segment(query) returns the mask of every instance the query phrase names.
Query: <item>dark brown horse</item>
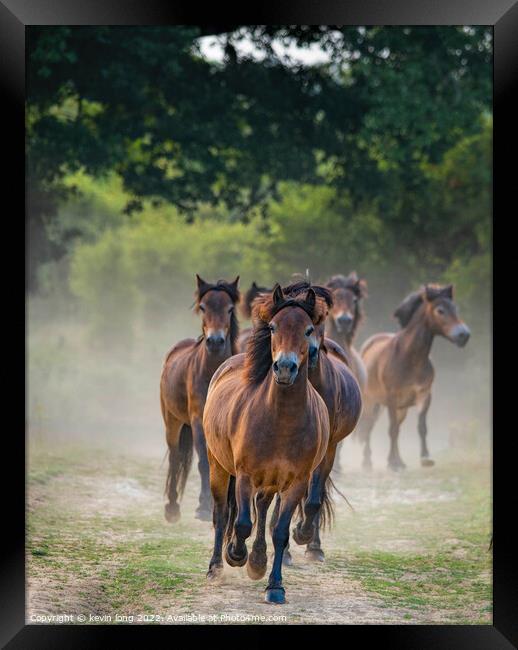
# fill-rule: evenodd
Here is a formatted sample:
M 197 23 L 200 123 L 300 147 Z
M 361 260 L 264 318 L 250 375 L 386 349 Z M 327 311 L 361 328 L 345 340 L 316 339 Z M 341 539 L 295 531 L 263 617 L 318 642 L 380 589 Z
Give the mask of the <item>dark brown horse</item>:
M 163 367 L 160 385 L 161 408 L 166 430 L 166 436 L 169 452 L 169 467 L 166 488 L 168 502 L 165 507 L 165 518 L 172 523 L 180 517 L 178 499 L 183 493 L 191 463 L 193 442 L 198 456 L 198 467 L 201 477 L 201 489 L 196 518 L 211 521 L 212 507 L 209 483 L 209 470 L 202 419 L 209 382 L 219 365 L 236 352 L 236 342 L 238 335 L 238 324 L 235 312 L 235 305 L 239 301 L 238 276 L 232 284 L 221 280 L 214 284 L 207 283 L 197 275 L 197 285 L 195 309 L 202 316 L 202 334 L 197 340 L 185 339 L 176 344 L 167 355 Z
M 283 289 L 284 295 L 297 299 L 304 295 L 311 288 L 315 291 L 323 317 L 315 326 L 315 330 L 310 337 L 309 358 L 309 379 L 325 402 L 330 417 L 330 433 L 328 445 L 324 459 L 312 476 L 311 482 L 320 493 L 320 508 L 315 520 L 313 535 L 306 549 L 306 556 L 312 561 L 324 561 L 324 553 L 321 547 L 320 532 L 321 513 L 332 515 L 332 505 L 329 499 L 328 483 L 335 459 L 338 444 L 352 432 L 360 416 L 362 403 L 359 385 L 351 371 L 346 365 L 343 350 L 331 340 L 325 338 L 326 319 L 333 304 L 330 291 L 324 287 L 313 285 L 306 281 L 301 281 Z M 289 553 L 285 551 L 285 563 L 290 564 Z M 298 528 L 295 528 L 294 539 L 298 543 Z
M 397 334 L 383 333 L 375 335 L 367 340 L 362 347 L 361 353 L 368 372 L 368 380 L 364 395 L 364 412 L 358 431 L 360 437 L 365 443 L 363 464 L 365 468 L 371 468 L 370 434 L 382 406 L 387 406 L 390 420 L 389 433 L 391 443 L 388 464 L 390 468 L 397 471 L 405 467 L 399 454 L 398 443 L 399 429 L 410 407 L 417 406 L 419 411 L 418 430 L 421 441 L 421 464 L 428 467 L 435 463 L 430 458 L 426 440 L 427 432 L 426 417 L 431 401 L 431 389 L 434 377 L 434 369 L 429 357 L 434 337 L 438 335 L 446 338 L 460 347 L 466 344 L 470 336 L 469 328 L 459 319 L 456 306 L 453 301 L 453 286 L 427 285 L 420 290 L 410 294 L 393 313 L 403 328 Z
M 331 291 L 333 303 L 330 316 L 327 320 L 327 336 L 338 343 L 346 352 L 351 360 L 351 368 L 362 389 L 364 388 L 367 378 L 366 370 L 361 357 L 353 345 L 353 341 L 358 328 L 363 318 L 362 300 L 367 296 L 367 282 L 359 277 L 353 270 L 347 277 L 343 275 L 333 275 L 325 285 Z
M 279 512 L 272 533 L 275 554 L 266 592 L 266 602 L 285 603 L 285 592 L 282 582 L 282 556 L 289 537 L 289 527 L 295 509 L 304 499 L 303 518 L 299 531 L 308 543 L 311 539 L 314 520 L 320 505 L 320 491 L 308 486 L 312 473 L 321 463 L 327 450 L 329 438 L 329 417 L 326 405 L 308 379 L 308 357 L 310 341 L 316 323 L 321 319 L 314 290 L 310 289 L 303 300 L 288 299 L 277 284 L 272 295 L 254 306 L 255 328 L 246 353 L 237 355 L 226 361 L 214 375 L 208 392 L 203 421 L 208 450 L 211 487 L 214 503 L 215 543 L 207 577 L 212 580 L 223 568 L 222 557 L 225 530 L 225 559 L 232 566 L 243 566 L 246 562 L 249 576 L 257 580 L 265 574 L 267 561 L 264 533 L 267 511 L 275 492 L 280 494 Z M 252 533 L 251 508 L 256 511 L 257 536 L 249 557 L 245 541 Z
M 263 294 L 267 294 L 271 293 L 272 289 L 258 286 L 254 280 L 252 284 L 245 294 L 241 302 L 241 314 L 245 320 L 250 320 L 252 317 L 252 308 L 255 300 Z M 248 341 L 252 333 L 252 327 L 248 327 L 241 331 L 237 341 L 237 348 L 239 352 L 245 352 Z

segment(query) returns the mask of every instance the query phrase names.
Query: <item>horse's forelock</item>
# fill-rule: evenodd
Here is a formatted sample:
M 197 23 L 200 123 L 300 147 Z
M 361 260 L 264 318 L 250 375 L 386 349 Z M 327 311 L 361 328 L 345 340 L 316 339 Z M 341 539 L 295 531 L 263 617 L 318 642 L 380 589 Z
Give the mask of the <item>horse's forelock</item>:
M 240 293 L 236 285 L 228 282 L 224 280 L 219 280 L 214 284 L 205 282 L 202 287 L 197 289 L 196 294 L 196 300 L 198 304 L 201 300 L 208 292 L 213 290 L 222 291 L 226 292 L 232 300 L 234 304 L 238 303 L 240 300 Z

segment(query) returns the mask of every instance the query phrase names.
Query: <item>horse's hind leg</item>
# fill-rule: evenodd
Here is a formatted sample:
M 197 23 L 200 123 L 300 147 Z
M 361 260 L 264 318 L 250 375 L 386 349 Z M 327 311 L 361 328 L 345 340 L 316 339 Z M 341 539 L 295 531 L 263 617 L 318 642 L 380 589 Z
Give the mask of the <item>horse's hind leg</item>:
M 358 435 L 360 440 L 364 442 L 363 459 L 362 465 L 363 469 L 369 470 L 372 469 L 371 450 L 370 443 L 371 433 L 378 418 L 381 410 L 381 405 L 378 403 L 369 403 L 365 401 L 362 415 L 358 427 Z
M 213 554 L 209 564 L 209 569 L 206 577 L 211 580 L 219 576 L 223 569 L 222 552 L 224 535 L 228 519 L 228 495 L 230 475 L 225 471 L 208 451 L 210 470 L 210 485 L 214 503 L 213 515 L 214 531 L 215 529 Z
M 315 526 L 318 522 L 318 518 L 323 502 L 326 481 L 329 476 L 334 461 L 336 450 L 336 446 L 329 447 L 324 458 L 312 474 L 309 485 L 307 497 L 304 503 L 303 510 L 303 519 L 297 523 L 296 527 L 292 530 L 292 537 L 297 544 L 310 544 L 314 536 Z
M 326 485 L 331 469 L 334 465 L 335 456 L 337 447 L 329 447 L 325 457 L 317 471 L 321 471 L 318 477 L 318 488 L 320 491 L 319 508 L 313 523 L 313 535 L 311 540 L 308 544 L 305 553 L 308 560 L 315 562 L 323 562 L 325 558 L 324 552 L 321 547 L 320 530 L 322 508 L 326 499 L 328 499 Z
M 205 437 L 201 421 L 193 418 L 192 425 L 194 444 L 198 457 L 198 468 L 201 480 L 201 489 L 199 497 L 199 504 L 195 512 L 195 517 L 203 521 L 211 521 L 212 517 L 212 510 L 213 506 L 211 497 L 209 477 L 209 467 Z
M 250 514 L 250 509 L 252 494 L 252 486 L 249 477 L 243 474 L 239 474 L 236 478 L 236 493 L 237 515 L 233 528 L 233 535 L 225 550 L 225 557 L 228 563 L 232 566 L 244 566 L 247 560 L 248 554 L 246 543 L 246 539 L 251 535 L 252 529 L 252 522 Z
M 266 602 L 280 604 L 285 603 L 285 591 L 282 582 L 282 560 L 284 551 L 289 539 L 289 529 L 293 514 L 299 502 L 304 496 L 307 485 L 306 481 L 293 485 L 286 493 L 281 494 L 279 515 L 273 529 L 272 533 L 273 543 L 275 551 L 274 560 L 267 587 L 265 597 Z
M 180 519 L 180 510 L 178 502 L 178 483 L 180 475 L 183 471 L 188 471 L 188 468 L 184 467 L 184 459 L 182 459 L 179 445 L 182 423 L 170 413 L 163 409 L 163 414 L 166 430 L 166 441 L 168 445 L 168 462 L 169 464 L 165 490 L 168 501 L 165 506 L 165 517 L 168 522 L 173 523 Z
M 421 450 L 420 454 L 421 460 L 421 465 L 424 467 L 434 466 L 434 462 L 430 457 L 427 445 L 427 425 L 426 418 L 431 402 L 431 394 L 429 391 L 420 404 L 418 404 L 419 411 L 418 418 L 418 431 L 421 443 Z
M 267 566 L 266 541 L 265 537 L 267 512 L 273 498 L 274 493 L 261 491 L 256 498 L 257 526 L 257 531 L 252 550 L 248 557 L 247 568 L 247 572 L 250 578 L 254 580 L 262 578 L 266 571 Z

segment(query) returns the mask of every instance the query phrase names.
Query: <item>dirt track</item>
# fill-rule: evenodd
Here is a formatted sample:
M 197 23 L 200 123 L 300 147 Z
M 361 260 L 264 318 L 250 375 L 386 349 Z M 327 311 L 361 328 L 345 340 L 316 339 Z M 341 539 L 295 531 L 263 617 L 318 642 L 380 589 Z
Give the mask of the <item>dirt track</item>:
M 278 608 L 262 602 L 266 578 L 252 583 L 244 570 L 227 567 L 220 584 L 206 584 L 205 576 L 212 545 L 211 525 L 193 519 L 198 483 L 194 466 L 182 508 L 182 520 L 176 525 L 167 524 L 163 517 L 163 485 L 166 469 L 160 454 L 141 456 L 137 452 L 66 445 L 33 445 L 29 458 L 28 617 L 66 614 L 86 617 L 86 622 L 115 622 L 115 615 L 125 616 L 146 615 L 157 622 L 200 622 L 201 615 L 218 617 L 273 616 L 281 623 L 491 623 L 491 555 L 486 551 L 490 535 L 490 467 L 479 459 L 459 462 L 445 455 L 434 469 L 425 470 L 416 466 L 397 476 L 380 468 L 367 476 L 346 461 L 346 473 L 335 480 L 355 508 L 355 514 L 338 498 L 336 526 L 322 537 L 327 560 L 322 566 L 307 563 L 302 547 L 292 546 L 295 566 L 285 569 L 284 577 L 288 603 Z M 110 619 L 90 621 L 90 614 Z M 234 622 L 255 622 L 236 618 Z

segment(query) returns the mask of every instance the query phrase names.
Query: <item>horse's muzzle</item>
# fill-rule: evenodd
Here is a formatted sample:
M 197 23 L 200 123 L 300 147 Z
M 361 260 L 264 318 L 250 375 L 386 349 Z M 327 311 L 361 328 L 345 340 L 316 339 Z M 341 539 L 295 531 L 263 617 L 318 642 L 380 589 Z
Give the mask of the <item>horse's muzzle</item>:
M 298 371 L 298 365 L 294 359 L 294 355 L 281 356 L 273 363 L 272 367 L 275 379 L 278 384 L 285 385 L 292 385 L 297 377 Z
M 310 345 L 308 355 L 308 367 L 311 369 L 315 368 L 317 365 L 318 360 L 319 348 L 318 346 Z
M 458 324 L 450 330 L 449 336 L 450 340 L 455 343 L 459 347 L 464 347 L 468 341 L 470 337 L 470 331 L 468 327 L 464 324 Z
M 212 334 L 206 337 L 206 344 L 209 351 L 215 353 L 220 353 L 224 350 L 225 344 L 225 337 L 221 334 Z
M 334 319 L 338 331 L 347 333 L 351 330 L 353 322 L 353 317 L 349 314 L 343 313 Z

